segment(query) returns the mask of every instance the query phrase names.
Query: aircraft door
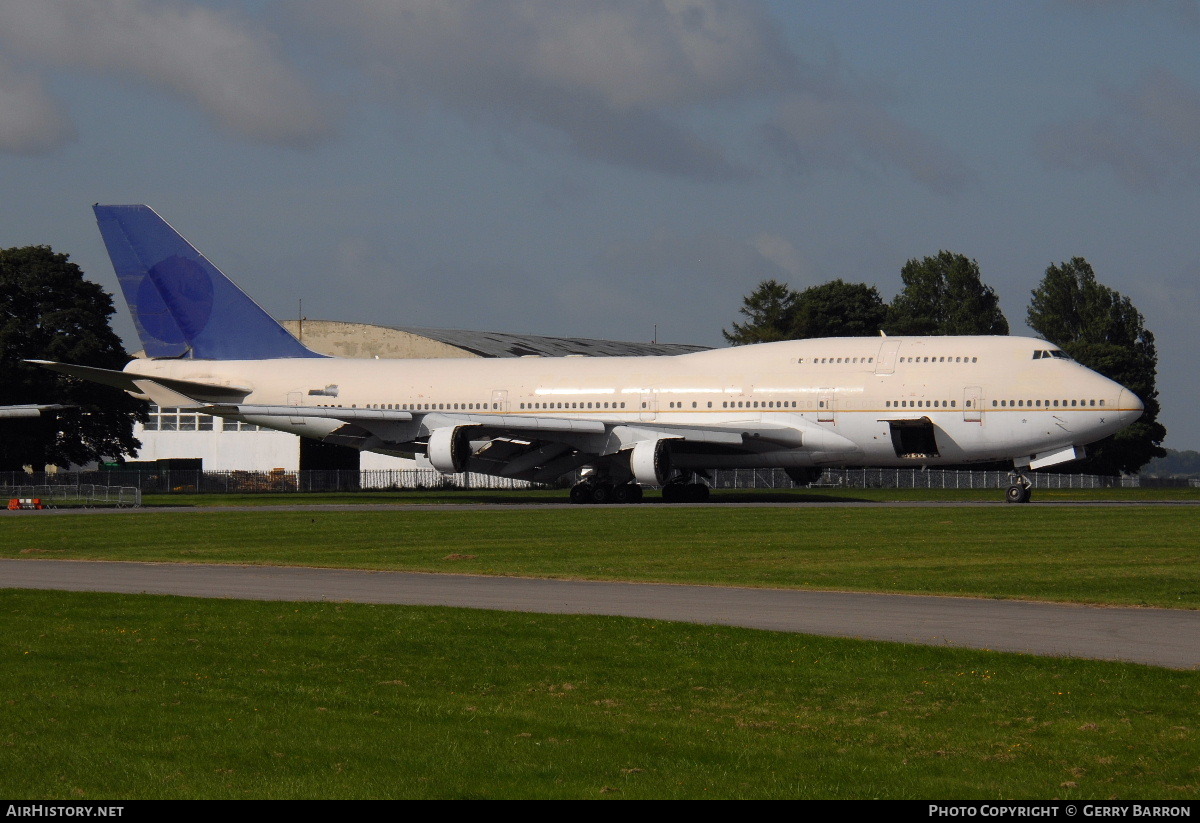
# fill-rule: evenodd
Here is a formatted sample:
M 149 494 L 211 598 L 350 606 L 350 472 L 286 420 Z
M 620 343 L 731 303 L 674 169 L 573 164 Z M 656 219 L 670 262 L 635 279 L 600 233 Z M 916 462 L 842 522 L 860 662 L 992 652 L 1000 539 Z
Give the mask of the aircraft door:
M 641 394 L 640 401 L 639 419 L 643 421 L 652 421 L 656 418 L 657 395 L 653 393 Z
M 973 422 L 982 423 L 982 409 L 983 395 L 981 387 L 965 387 L 963 397 L 963 418 L 964 422 Z
M 876 358 L 875 374 L 890 374 L 894 373 L 897 353 L 902 341 L 897 340 L 891 340 L 885 339 L 880 348 Z
M 824 390 L 819 393 L 818 402 L 818 413 L 817 418 L 818 422 L 835 422 L 835 396 L 833 392 Z
M 508 390 L 493 390 L 491 394 L 491 410 L 502 413 L 508 411 Z
M 303 393 L 299 391 L 288 392 L 288 406 L 301 407 L 303 404 Z M 306 420 L 302 417 L 289 417 L 289 422 L 293 424 L 304 424 Z

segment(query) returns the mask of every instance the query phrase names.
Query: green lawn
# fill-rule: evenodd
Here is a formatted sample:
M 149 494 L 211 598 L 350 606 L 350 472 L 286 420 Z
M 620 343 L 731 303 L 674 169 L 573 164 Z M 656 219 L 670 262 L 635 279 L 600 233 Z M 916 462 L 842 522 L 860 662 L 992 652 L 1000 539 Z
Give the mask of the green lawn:
M 1024 798 L 1193 800 L 1200 791 L 1200 677 L 1195 673 L 1095 661 L 1062 660 L 625 619 L 323 603 L 274 603 L 0 590 L 0 794 L 10 799 L 267 798 Z M 123 530 L 149 520 L 86 518 Z
M 369 490 L 354 492 L 298 492 L 243 494 L 145 494 L 143 505 L 179 507 L 290 505 L 347 505 L 468 504 L 523 505 L 538 503 L 567 503 L 567 490 L 444 490 L 411 489 L 407 490 Z M 720 503 L 889 502 L 894 501 L 1003 502 L 1003 489 L 922 489 L 794 488 L 790 489 L 726 489 L 713 491 L 712 501 Z M 1065 489 L 1034 489 L 1034 502 L 1200 502 L 1200 488 L 1140 488 Z M 660 492 L 652 489 L 646 492 L 646 504 L 661 504 Z
M 1130 506 L 906 508 L 599 506 L 539 509 L 517 506 L 445 511 L 379 510 L 138 512 L 51 516 L 8 514 L 0 534 L 0 556 L 321 566 L 574 578 L 961 595 L 1200 609 L 1200 510 L 1192 506 Z

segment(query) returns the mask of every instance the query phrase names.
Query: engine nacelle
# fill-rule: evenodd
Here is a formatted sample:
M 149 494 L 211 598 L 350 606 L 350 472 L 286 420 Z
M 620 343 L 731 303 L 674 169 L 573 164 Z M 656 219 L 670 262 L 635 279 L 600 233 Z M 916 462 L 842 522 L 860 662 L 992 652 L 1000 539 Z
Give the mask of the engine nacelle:
M 427 456 L 433 467 L 443 473 L 459 473 L 463 471 L 471 454 L 470 435 L 472 426 L 449 426 L 436 429 L 430 434 L 427 447 Z
M 630 454 L 630 468 L 637 482 L 641 484 L 663 486 L 670 475 L 671 469 L 669 447 L 669 440 L 658 439 L 641 441 L 635 444 Z

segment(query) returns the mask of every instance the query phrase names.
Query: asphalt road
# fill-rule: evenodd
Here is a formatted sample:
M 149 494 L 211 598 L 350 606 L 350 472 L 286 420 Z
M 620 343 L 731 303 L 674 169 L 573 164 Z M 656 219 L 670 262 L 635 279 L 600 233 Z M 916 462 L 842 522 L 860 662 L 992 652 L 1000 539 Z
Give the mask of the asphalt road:
M 976 648 L 1044 655 L 1117 660 L 1181 669 L 1200 669 L 1200 612 L 1182 610 L 1092 607 L 1018 601 L 721 587 L 551 580 L 500 577 L 281 567 L 0 559 L 0 587 L 164 594 L 194 597 L 297 601 L 321 601 L 446 606 L 546 613 L 613 615 L 953 647 Z

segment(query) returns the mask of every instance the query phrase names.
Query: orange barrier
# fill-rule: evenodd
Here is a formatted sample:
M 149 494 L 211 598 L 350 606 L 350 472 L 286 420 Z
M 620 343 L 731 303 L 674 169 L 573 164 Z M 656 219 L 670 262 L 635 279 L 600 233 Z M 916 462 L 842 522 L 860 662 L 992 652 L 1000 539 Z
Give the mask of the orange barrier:
M 8 510 L 41 510 L 45 508 L 40 498 L 11 498 L 8 505 Z

